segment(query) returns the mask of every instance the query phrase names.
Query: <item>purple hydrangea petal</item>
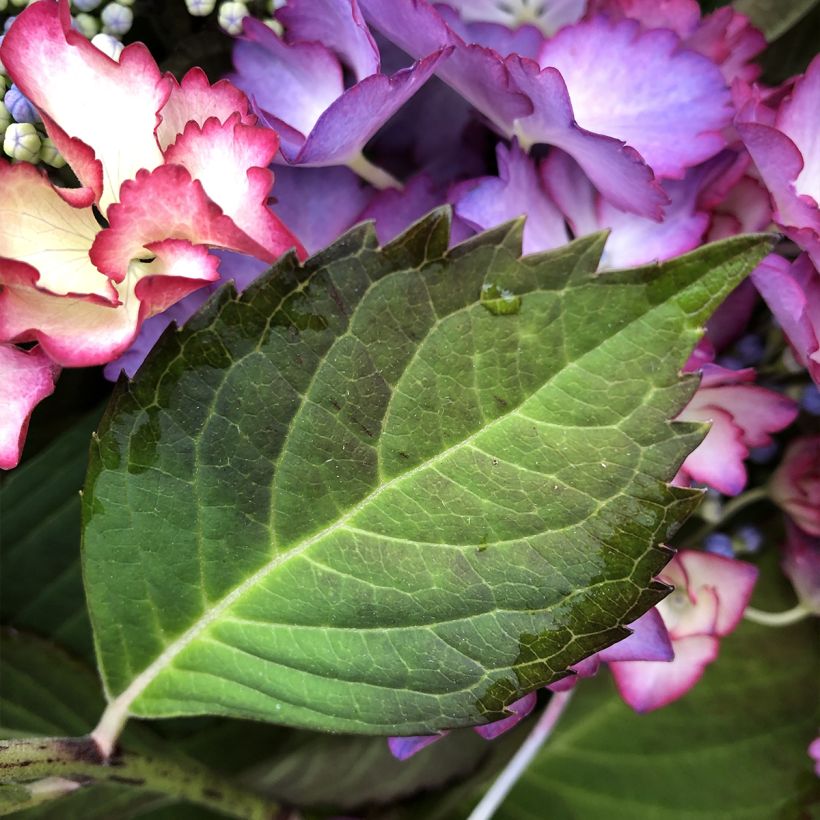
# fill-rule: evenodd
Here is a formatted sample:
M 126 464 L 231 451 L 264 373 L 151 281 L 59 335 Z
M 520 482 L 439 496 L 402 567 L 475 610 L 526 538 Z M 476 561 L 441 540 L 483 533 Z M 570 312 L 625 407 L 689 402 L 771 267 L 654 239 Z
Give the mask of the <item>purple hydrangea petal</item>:
M 474 727 L 474 731 L 487 740 L 492 740 L 513 728 L 532 712 L 537 702 L 537 692 L 531 692 L 505 708 L 512 713 L 509 717 L 480 726 Z
M 601 661 L 671 661 L 674 656 L 673 648 L 665 625 L 657 609 L 653 608 L 629 625 L 633 633 L 623 640 L 599 652 L 598 656 Z
M 436 742 L 446 735 L 446 732 L 441 734 L 425 736 L 393 737 L 388 738 L 388 746 L 392 755 L 399 760 L 406 760 L 428 746 Z

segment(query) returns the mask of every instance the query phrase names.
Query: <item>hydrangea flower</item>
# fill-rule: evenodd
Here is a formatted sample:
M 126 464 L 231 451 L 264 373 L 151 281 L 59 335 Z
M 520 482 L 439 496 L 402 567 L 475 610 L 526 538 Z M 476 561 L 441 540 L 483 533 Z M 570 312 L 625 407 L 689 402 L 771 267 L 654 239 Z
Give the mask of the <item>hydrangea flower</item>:
M 76 173 L 81 188 L 56 188 L 42 172 L 29 165 L 0 163 L 5 215 L 0 227 L 0 343 L 38 341 L 42 353 L 61 366 L 84 366 L 106 363 L 128 347 L 145 319 L 167 308 L 189 293 L 219 278 L 217 258 L 208 252 L 210 247 L 228 248 L 271 262 L 298 242 L 265 205 L 274 176 L 267 168 L 279 145 L 275 132 L 255 126 L 244 95 L 224 81 L 211 87 L 201 70 L 193 70 L 180 83 L 160 72 L 144 45 L 127 46 L 116 63 L 71 28 L 68 1 L 43 0 L 23 10 L 3 40 L 1 55 L 5 67 L 21 91 L 35 105 L 56 148 Z
M 611 662 L 610 667 L 621 696 L 635 711 L 646 712 L 659 708 L 679 698 L 697 683 L 708 664 L 717 658 L 720 640 L 736 628 L 750 599 L 758 573 L 757 568 L 748 563 L 705 552 L 682 550 L 658 577 L 676 588 L 657 608 L 668 631 L 674 653 L 672 662 Z
M 744 488 L 748 479 L 744 463 L 752 448 L 766 447 L 772 440 L 770 434 L 785 428 L 796 418 L 798 411 L 797 403 L 783 395 L 753 384 L 756 372 L 751 368 L 735 371 L 708 362 L 704 366 L 701 384 L 687 406 L 677 417 L 678 421 L 710 422 L 711 426 L 703 441 L 685 460 L 675 480 L 676 484 L 687 485 L 692 481 L 702 482 L 726 495 L 738 495 Z M 697 369 L 700 364 L 692 358 L 685 368 L 690 371 Z
M 802 530 L 811 535 L 820 537 L 820 435 L 801 437 L 793 440 L 785 452 L 782 461 L 772 476 L 770 482 L 771 497 L 791 518 Z
M 790 94 L 783 99 L 775 109 L 766 103 L 760 90 L 752 91 L 738 114 L 736 127 L 772 197 L 775 220 L 787 235 L 810 255 L 815 267 L 820 267 L 820 152 L 817 148 L 817 134 L 820 127 L 820 55 L 811 62 L 804 76 L 797 79 Z
M 820 536 L 811 535 L 792 522 L 787 522 L 786 531 L 786 541 L 783 547 L 781 563 L 784 573 L 792 583 L 800 605 L 810 613 L 820 617 Z
M 447 52 L 446 48 L 433 48 L 412 66 L 389 76 L 382 73 L 379 51 L 361 15 L 356 0 L 293 0 L 277 13 L 277 18 L 286 26 L 283 39 L 264 24 L 250 17 L 244 21 L 244 37 L 237 41 L 233 54 L 236 71 L 231 79 L 249 95 L 265 120 L 274 126 L 281 136 L 280 154 L 290 164 L 308 166 L 347 165 L 381 187 L 395 183 L 385 173 L 372 167 L 362 155 L 363 146 L 387 120 L 424 84 Z M 346 90 L 344 80 L 345 66 L 353 73 L 356 82 Z

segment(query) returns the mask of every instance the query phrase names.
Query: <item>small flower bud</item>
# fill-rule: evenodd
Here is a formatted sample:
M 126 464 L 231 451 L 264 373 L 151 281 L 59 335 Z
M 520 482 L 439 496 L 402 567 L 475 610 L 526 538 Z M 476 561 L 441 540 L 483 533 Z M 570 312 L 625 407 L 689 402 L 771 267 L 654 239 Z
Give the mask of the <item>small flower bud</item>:
M 224 2 L 219 6 L 218 20 L 220 27 L 227 33 L 234 36 L 242 33 L 243 27 L 243 19 L 249 15 L 249 10 L 243 2 Z
M 76 15 L 72 21 L 72 27 L 88 39 L 93 38 L 99 32 L 100 26 L 99 19 L 90 14 L 81 13 Z
M 731 538 L 728 534 L 720 532 L 716 532 L 707 536 L 703 541 L 704 548 L 707 552 L 729 558 L 733 558 L 734 554 L 733 543 Z
M 44 137 L 41 141 L 41 145 L 39 157 L 40 161 L 55 168 L 63 168 L 67 163 L 50 138 Z
M 3 25 L 3 34 L 7 33 L 16 19 L 16 14 L 7 18 Z
M 13 118 L 3 102 L 0 102 L 0 135 L 4 134 L 7 127 L 13 122 Z
M 117 2 L 107 4 L 101 13 L 101 17 L 104 32 L 116 36 L 121 36 L 127 33 L 130 29 L 133 23 L 133 13 L 130 8 Z
M 40 120 L 39 114 L 31 103 L 13 83 L 10 88 L 6 91 L 3 100 L 6 107 L 15 121 L 22 123 L 34 123 Z
M 749 553 L 758 553 L 764 544 L 764 533 L 760 528 L 752 525 L 744 525 L 737 528 L 733 533 L 734 537 L 735 547 L 738 551 Z
M 10 1 L 13 6 L 22 7 L 28 5 L 28 0 L 10 0 Z
M 186 5 L 189 13 L 193 16 L 206 16 L 212 12 L 216 5 L 216 0 L 186 0 Z
M 41 143 L 40 137 L 33 124 L 28 123 L 11 123 L 6 129 L 3 146 L 4 152 L 12 159 L 33 163 L 38 162 Z
M 104 33 L 99 33 L 93 37 L 91 41 L 93 45 L 112 59 L 118 61 L 121 54 L 124 49 L 124 45 L 120 41 L 108 34 Z
M 73 5 L 79 12 L 90 12 L 97 8 L 100 4 L 102 0 L 72 0 Z
M 284 7 L 286 4 L 286 0 L 269 0 L 268 5 L 269 14 L 273 15 L 277 9 Z
M 8 0 L 0 0 L 0 12 L 5 12 L 8 6 Z
M 263 23 L 273 31 L 277 36 L 281 36 L 284 32 L 284 28 L 281 23 L 277 20 L 272 18 L 263 19 Z

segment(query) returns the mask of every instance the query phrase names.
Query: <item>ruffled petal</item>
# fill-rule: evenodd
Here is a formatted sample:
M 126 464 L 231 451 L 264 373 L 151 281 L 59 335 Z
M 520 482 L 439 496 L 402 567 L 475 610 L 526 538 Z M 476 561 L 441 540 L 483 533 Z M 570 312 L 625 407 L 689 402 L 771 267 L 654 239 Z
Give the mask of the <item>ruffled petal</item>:
M 528 254 L 546 250 L 566 244 L 569 239 L 563 216 L 541 183 L 535 162 L 514 142 L 510 149 L 500 143 L 496 150 L 499 172 L 498 177 L 486 177 L 480 180 L 463 183 L 455 188 L 449 198 L 454 205 L 454 214 L 477 231 L 488 229 L 522 215 L 526 216 L 523 240 L 523 253 Z
M 626 638 L 598 653 L 598 658 L 603 662 L 622 661 L 669 661 L 675 656 L 668 633 L 661 616 L 656 608 L 652 608 L 635 621 L 628 625 L 633 633 Z
M 237 114 L 240 122 L 245 125 L 255 125 L 255 117 L 250 111 L 249 102 L 245 94 L 225 79 L 211 85 L 202 69 L 196 66 L 187 72 L 180 83 L 171 77 L 172 86 L 168 100 L 160 112 L 161 119 L 156 132 L 160 147 L 164 152 L 183 132 L 187 124 L 193 122 L 201 126 L 209 119 L 215 116 L 222 124 Z
M 191 121 L 165 155 L 166 163 L 181 165 L 202 185 L 206 194 L 239 229 L 265 249 L 266 253 L 262 258 L 272 262 L 290 248 L 296 248 L 301 255 L 305 254 L 299 242 L 266 205 L 273 182 L 273 173 L 267 168 L 278 150 L 278 137 L 270 130 L 241 124 L 240 114 L 234 114 L 224 123 L 213 117 L 202 124 Z
M 515 123 L 515 131 L 524 146 L 542 142 L 559 147 L 574 158 L 602 194 L 621 209 L 660 220 L 667 197 L 656 181 L 652 171 L 635 150 L 617 139 L 588 131 L 578 127 L 566 84 L 558 71 L 550 67 L 541 70 L 536 62 L 511 55 L 505 64 L 513 84 L 531 100 L 534 110 L 529 116 L 518 118 Z
M 350 66 L 359 81 L 366 77 L 380 72 L 380 61 L 378 48 L 363 19 L 356 0 L 290 0 L 277 14 L 277 18 L 285 25 L 287 42 L 307 41 L 321 43 L 342 57 L 345 63 Z
M 719 9 L 706 16 L 694 32 L 686 38 L 686 46 L 708 57 L 720 68 L 728 84 L 736 80 L 751 82 L 757 78 L 761 72 L 761 67 L 752 61 L 766 48 L 767 43 L 763 34 L 753 26 L 746 16 L 728 6 Z
M 695 31 L 700 21 L 701 10 L 696 0 L 590 0 L 587 13 L 590 17 L 603 12 L 612 19 L 630 18 L 639 21 L 646 29 L 661 28 L 672 29 L 680 38 L 685 38 Z
M 636 150 L 658 176 L 680 178 L 687 169 L 716 154 L 725 143 L 720 131 L 731 122 L 731 96 L 721 73 L 709 59 L 682 48 L 680 39 L 668 29 L 643 30 L 635 20 L 612 21 L 601 17 L 564 29 L 545 44 L 539 59 L 541 66 L 557 69 L 566 84 L 576 119 L 581 128 L 623 141 Z
M 237 227 L 206 194 L 202 184 L 180 165 L 163 165 L 151 172 L 139 171 L 135 179 L 125 183 L 121 189 L 120 202 L 111 207 L 109 214 L 110 226 L 98 233 L 91 250 L 91 259 L 97 267 L 118 283 L 124 280 L 133 260 L 150 258 L 149 245 L 168 239 L 183 239 L 197 245 L 202 244 L 235 250 L 264 259 L 270 254 Z
M 9 344 L 0 344 L 0 405 L 4 409 L 0 418 L 0 469 L 9 470 L 16 466 L 19 462 L 31 414 L 36 405 L 53 392 L 60 369 L 39 346 L 24 350 Z
M 89 259 L 89 251 L 100 229 L 90 208 L 73 208 L 58 193 L 43 172 L 26 163 L 12 164 L 0 162 L 0 266 L 0 282 L 4 279 L 10 260 L 30 266 L 39 274 L 36 280 L 36 286 L 57 295 L 74 294 L 93 294 L 112 303 L 116 301 L 116 293 L 107 278 L 96 269 Z
M 706 666 L 717 658 L 719 647 L 718 639 L 710 636 L 693 636 L 674 641 L 675 659 L 670 662 L 618 662 L 609 664 L 621 698 L 637 712 L 648 712 L 662 707 L 678 699 L 694 686 L 702 676 Z
M 31 5 L 20 14 L 3 40 L 1 60 L 17 85 L 36 107 L 56 122 L 65 133 L 89 146 L 102 165 L 104 186 L 100 206 L 104 213 L 115 200 L 122 181 L 134 177 L 139 169 L 151 169 L 163 162 L 154 132 L 158 122 L 158 114 L 170 94 L 170 80 L 163 79 L 148 49 L 139 43 L 128 46 L 122 53 L 118 62 L 112 60 L 71 27 L 68 1 L 44 0 Z

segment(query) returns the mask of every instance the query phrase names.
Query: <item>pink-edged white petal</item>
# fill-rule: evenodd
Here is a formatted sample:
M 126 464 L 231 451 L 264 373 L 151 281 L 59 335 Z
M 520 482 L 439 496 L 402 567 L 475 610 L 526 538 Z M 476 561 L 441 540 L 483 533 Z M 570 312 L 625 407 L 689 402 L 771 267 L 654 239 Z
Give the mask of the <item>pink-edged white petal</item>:
M 626 638 L 598 653 L 598 657 L 602 662 L 623 661 L 667 661 L 673 659 L 674 653 L 667 629 L 661 616 L 656 608 L 652 608 L 635 621 L 628 625 L 633 633 Z
M 133 260 L 150 258 L 149 245 L 167 239 L 183 239 L 197 245 L 201 244 L 235 250 L 265 259 L 268 252 L 237 227 L 207 195 L 201 183 L 193 179 L 188 171 L 180 165 L 164 165 L 152 171 L 140 171 L 135 179 L 125 182 L 120 192 L 120 201 L 109 209 L 109 227 L 99 232 L 91 248 L 91 258 L 95 265 L 116 282 L 123 282 Z
M 609 664 L 621 698 L 637 712 L 644 713 L 660 708 L 678 699 L 693 687 L 702 676 L 706 666 L 717 658 L 719 647 L 718 638 L 703 635 L 684 638 L 674 641 L 675 659 L 670 662 L 618 662 Z
M 428 746 L 443 738 L 447 733 L 445 732 L 440 734 L 424 736 L 392 737 L 388 738 L 388 747 L 392 755 L 399 760 L 406 760 Z
M 104 186 L 100 206 L 104 213 L 117 196 L 121 182 L 134 176 L 139 169 L 152 169 L 163 161 L 154 132 L 159 120 L 157 115 L 170 94 L 170 81 L 162 77 L 155 62 L 145 46 L 139 43 L 126 47 L 117 63 L 108 57 L 72 28 L 68 1 L 43 0 L 29 6 L 16 19 L 3 41 L 0 58 L 17 85 L 36 107 L 56 122 L 67 135 L 80 140 L 93 150 L 96 158 L 102 164 Z M 94 111 L 100 112 L 100 116 L 89 116 Z
M 0 469 L 7 470 L 14 468 L 19 462 L 31 414 L 36 405 L 53 392 L 60 369 L 45 353 L 41 348 L 36 346 L 26 351 L 10 344 L 0 344 L 0 405 L 3 409 L 0 419 Z
M 254 125 L 256 117 L 250 112 L 249 102 L 245 94 L 225 79 L 211 85 L 202 68 L 194 67 L 187 72 L 180 83 L 172 78 L 171 90 L 167 101 L 160 112 L 161 120 L 156 132 L 160 148 L 164 151 L 181 135 L 190 121 L 202 126 L 209 119 L 214 117 L 223 123 L 237 114 L 240 122 L 245 125 Z
M 278 137 L 270 130 L 242 124 L 237 113 L 223 123 L 213 117 L 201 124 L 192 121 L 165 154 L 166 163 L 183 166 L 202 186 L 206 194 L 236 226 L 265 250 L 266 255 L 259 257 L 272 262 L 290 248 L 296 248 L 301 255 L 305 254 L 299 242 L 266 205 L 275 175 L 267 168 L 278 150 Z
M 720 72 L 710 60 L 681 47 L 680 38 L 667 29 L 642 30 L 640 24 L 632 20 L 613 21 L 601 17 L 564 29 L 544 45 L 539 60 L 542 66 L 557 69 L 566 84 L 577 124 L 582 128 L 623 141 L 637 151 L 658 176 L 680 178 L 687 169 L 716 154 L 726 144 L 720 131 L 732 121 L 731 96 Z
M 26 163 L 12 165 L 0 161 L 0 284 L 10 260 L 30 266 L 38 272 L 37 286 L 54 294 L 93 294 L 114 304 L 117 297 L 111 283 L 91 262 L 88 254 L 99 228 L 91 209 L 73 207 L 60 196 L 43 172 Z
M 288 42 L 317 42 L 337 53 L 352 70 L 359 81 L 366 77 L 380 72 L 380 60 L 378 48 L 362 16 L 356 0 L 289 0 L 286 6 L 277 12 L 277 18 L 285 27 L 285 36 Z
M 545 143 L 559 147 L 574 158 L 602 194 L 620 208 L 660 220 L 667 197 L 655 179 L 652 171 L 637 152 L 618 139 L 589 131 L 578 126 L 564 79 L 557 69 L 549 67 L 542 70 L 534 61 L 512 55 L 504 62 L 513 85 L 532 101 L 533 113 L 515 120 L 515 132 L 524 146 L 528 147 L 535 143 Z
M 566 244 L 569 239 L 563 216 L 541 182 L 535 161 L 522 151 L 516 142 L 509 148 L 500 143 L 496 150 L 499 172 L 498 177 L 488 177 L 463 183 L 455 187 L 448 198 L 454 204 L 454 214 L 477 232 L 498 225 L 522 215 L 526 216 L 523 240 L 523 253 L 528 254 L 546 250 Z
M 506 711 L 511 712 L 510 716 L 488 724 L 474 727 L 474 731 L 487 740 L 492 740 L 513 728 L 532 712 L 537 702 L 537 692 L 531 692 L 506 707 Z

